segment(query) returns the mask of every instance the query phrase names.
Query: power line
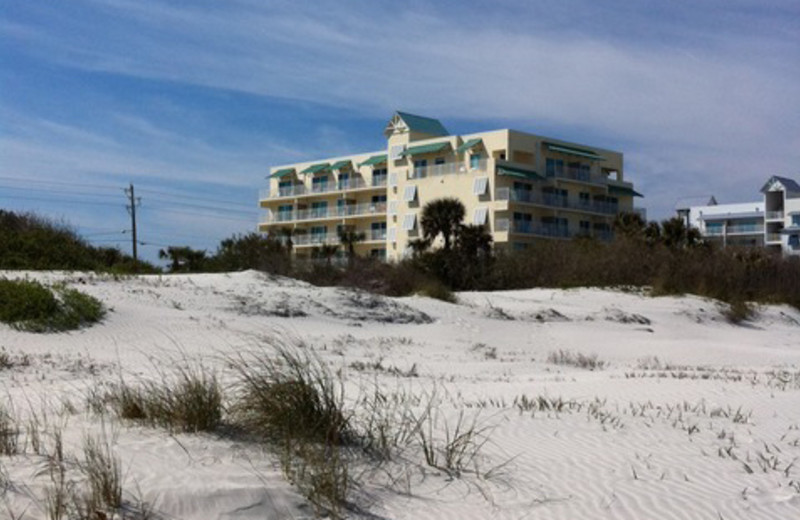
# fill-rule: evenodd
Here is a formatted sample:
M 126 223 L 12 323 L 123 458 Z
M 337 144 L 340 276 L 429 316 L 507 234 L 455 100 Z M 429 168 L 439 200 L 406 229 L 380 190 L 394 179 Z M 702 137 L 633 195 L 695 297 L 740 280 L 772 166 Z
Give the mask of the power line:
M 69 186 L 91 187 L 95 188 L 112 190 L 116 191 L 120 189 L 118 186 L 91 184 L 86 184 L 71 182 L 49 181 L 44 181 L 28 179 L 22 180 L 17 178 L 11 177 L 0 176 L 0 180 L 11 181 L 21 183 L 21 182 L 37 184 L 45 184 Z
M 69 204 L 83 204 L 103 206 L 109 206 L 120 207 L 120 203 L 114 204 L 116 203 L 83 200 L 69 199 L 60 199 L 36 197 L 16 196 L 7 196 L 0 194 L 0 198 L 18 200 L 29 200 L 47 202 L 55 202 Z
M 173 210 L 168 208 L 164 208 L 154 207 L 152 208 L 148 206 L 148 208 L 154 211 L 163 212 L 186 215 L 191 216 L 210 217 L 211 218 L 228 220 L 240 222 L 254 223 L 253 220 L 230 217 L 219 215 L 210 215 L 206 213 L 191 212 L 178 210 Z
M 250 205 L 245 204 L 241 202 L 237 202 L 219 199 L 208 198 L 202 197 L 196 197 L 174 193 L 160 191 L 145 188 L 138 190 L 141 192 L 167 196 L 172 197 L 194 200 L 209 202 L 213 202 L 238 206 L 243 207 L 250 207 Z

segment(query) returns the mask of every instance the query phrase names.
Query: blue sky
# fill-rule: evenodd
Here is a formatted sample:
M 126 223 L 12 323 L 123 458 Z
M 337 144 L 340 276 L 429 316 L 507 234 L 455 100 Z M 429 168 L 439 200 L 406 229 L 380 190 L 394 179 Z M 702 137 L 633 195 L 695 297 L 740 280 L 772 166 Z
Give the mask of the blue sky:
M 552 0 L 441 1 L 437 2 L 211 0 L 187 2 L 148 0 L 34 0 L 0 3 L 0 207 L 32 211 L 68 222 L 97 244 L 129 246 L 123 188 L 132 182 L 141 198 L 139 226 L 142 256 L 154 260 L 160 245 L 184 244 L 212 251 L 221 238 L 256 229 L 258 192 L 270 165 L 383 148 L 382 128 L 395 109 L 438 117 L 453 134 L 507 127 L 623 151 L 626 175 L 646 197 L 639 201 L 654 219 L 669 217 L 679 197 L 715 195 L 720 202 L 751 201 L 770 174 L 800 178 L 800 4 L 795 0 L 620 1 Z

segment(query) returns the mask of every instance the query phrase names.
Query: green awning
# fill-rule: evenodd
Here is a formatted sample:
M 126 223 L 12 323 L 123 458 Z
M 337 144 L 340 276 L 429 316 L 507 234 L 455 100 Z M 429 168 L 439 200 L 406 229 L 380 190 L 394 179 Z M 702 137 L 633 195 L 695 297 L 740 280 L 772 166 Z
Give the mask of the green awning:
M 587 158 L 595 160 L 604 160 L 603 157 L 589 150 L 585 150 L 562 145 L 559 145 L 551 143 L 543 143 L 547 146 L 548 150 L 565 154 Z
M 271 178 L 279 178 L 291 174 L 295 172 L 295 168 L 287 168 L 276 171 L 269 176 Z
M 331 171 L 332 170 L 341 170 L 347 167 L 351 166 L 352 162 L 351 160 L 342 160 L 336 162 L 330 166 Z
M 411 147 L 405 150 L 402 154 L 404 156 L 412 156 L 439 152 L 450 146 L 450 142 L 439 142 L 430 144 Z
M 534 180 L 546 180 L 534 171 L 515 167 L 507 166 L 497 166 L 497 173 L 500 175 L 508 176 L 525 179 Z
M 380 155 L 376 155 L 371 157 L 365 161 L 359 164 L 359 166 L 370 166 L 375 165 L 382 164 L 387 162 L 387 154 L 382 154 Z
M 617 186 L 609 185 L 609 195 L 617 195 L 637 197 L 644 197 L 643 195 L 628 187 Z
M 328 170 L 330 167 L 329 163 L 321 163 L 310 166 L 300 173 L 307 174 L 313 174 Z
M 457 148 L 456 153 L 460 154 L 482 143 L 482 138 L 475 138 L 469 140 L 465 142 Z

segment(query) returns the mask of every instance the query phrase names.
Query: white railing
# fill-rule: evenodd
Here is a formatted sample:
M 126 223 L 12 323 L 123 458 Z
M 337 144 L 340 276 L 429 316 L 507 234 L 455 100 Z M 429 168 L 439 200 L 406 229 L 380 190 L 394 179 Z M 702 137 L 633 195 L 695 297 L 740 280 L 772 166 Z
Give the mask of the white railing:
M 474 168 L 467 162 L 449 162 L 442 164 L 436 164 L 423 167 L 412 167 L 407 172 L 407 176 L 408 180 L 455 174 L 465 174 L 475 172 L 487 172 L 487 159 L 480 160 Z
M 594 201 L 571 201 L 566 197 L 554 194 L 544 193 L 538 191 L 528 190 L 517 190 L 509 188 L 496 188 L 495 200 L 509 200 L 515 202 L 521 202 L 559 208 L 568 208 L 591 212 L 607 214 L 616 214 L 618 211 L 618 205 L 613 203 Z
M 578 232 L 570 231 L 569 229 L 562 226 L 543 224 L 537 224 L 531 221 L 518 221 L 506 219 L 497 219 L 495 222 L 495 232 L 509 231 L 515 233 L 554 238 L 572 238 L 578 236 L 590 236 L 602 240 L 609 240 L 613 239 L 613 233 L 609 231 L 595 229 L 592 233 L 588 230 L 582 230 Z
M 266 223 L 299 221 L 354 217 L 370 215 L 385 215 L 387 210 L 387 202 L 370 203 L 352 204 L 341 206 L 335 206 L 288 211 L 267 211 L 261 222 Z
M 368 235 L 370 240 L 375 241 L 379 241 L 386 240 L 387 236 L 387 230 L 385 229 L 381 229 L 379 230 L 371 230 L 370 234 Z
M 291 239 L 294 246 L 313 246 L 325 244 L 339 244 L 340 240 L 338 235 L 334 233 L 312 233 L 310 234 L 301 234 L 293 236 Z
M 758 234 L 763 233 L 765 229 L 763 225 L 733 225 L 727 227 L 727 234 Z
M 712 227 L 706 227 L 705 231 L 705 235 L 708 236 L 721 236 L 725 234 L 724 232 L 724 228 L 721 226 L 716 226 Z
M 770 220 L 783 219 L 784 215 L 784 211 L 766 211 L 765 214 L 765 219 Z
M 259 193 L 260 200 L 275 198 L 294 197 L 309 194 L 323 194 L 344 191 L 356 190 L 373 187 L 384 187 L 388 183 L 385 176 L 375 178 L 369 183 L 359 177 L 347 179 L 343 179 L 312 185 L 310 191 L 304 184 L 298 184 L 290 186 L 278 188 L 277 192 L 272 192 L 269 188 L 261 189 Z
M 546 177 L 551 178 L 558 178 L 575 180 L 588 183 L 601 184 L 607 184 L 608 178 L 602 175 L 592 175 L 590 171 L 574 168 L 565 167 L 561 169 L 556 169 L 553 171 L 546 171 Z

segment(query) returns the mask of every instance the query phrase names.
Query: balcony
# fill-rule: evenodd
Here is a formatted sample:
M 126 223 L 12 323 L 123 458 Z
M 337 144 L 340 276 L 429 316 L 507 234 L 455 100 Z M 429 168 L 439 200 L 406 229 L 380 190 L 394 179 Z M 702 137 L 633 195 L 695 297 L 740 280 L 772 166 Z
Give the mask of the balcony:
M 312 186 L 310 190 L 305 186 L 301 184 L 279 188 L 275 194 L 268 188 L 259 191 L 259 200 L 274 199 L 309 195 L 328 194 L 332 193 L 385 187 L 387 183 L 385 176 L 373 178 L 369 184 L 361 178 L 354 178 L 339 180 L 334 182 L 320 183 Z
M 411 180 L 455 174 L 465 174 L 473 172 L 487 172 L 487 159 L 479 161 L 473 168 L 470 164 L 463 162 L 449 162 L 447 163 L 422 167 L 414 167 L 408 170 L 407 175 L 407 179 Z
M 303 221 L 358 217 L 374 215 L 385 215 L 387 210 L 387 204 L 384 202 L 353 204 L 341 206 L 329 207 L 277 212 L 268 211 L 261 221 L 261 224 L 269 224 L 281 222 L 298 222 Z
M 600 175 L 594 175 L 589 171 L 577 168 L 568 168 L 557 169 L 547 172 L 547 178 L 555 178 L 571 180 L 588 183 L 597 184 L 607 184 L 607 177 Z
M 782 237 L 781 233 L 766 233 L 765 241 L 768 243 L 780 243 L 781 241 L 781 237 Z
M 367 236 L 367 240 L 374 241 L 385 241 L 387 237 L 387 229 L 372 229 Z
M 596 229 L 592 232 L 588 230 L 582 230 L 578 232 L 573 232 L 562 226 L 535 223 L 530 221 L 517 221 L 506 219 L 497 219 L 495 223 L 495 232 L 506 232 L 551 238 L 567 239 L 581 236 L 592 237 L 600 240 L 604 240 L 608 241 L 613 239 L 613 232 L 606 230 Z
M 765 219 L 768 220 L 780 220 L 784 218 L 784 212 L 782 211 L 766 211 L 765 214 Z
M 765 229 L 763 225 L 732 225 L 727 228 L 728 235 L 737 234 L 763 234 Z
M 516 190 L 509 188 L 497 188 L 495 195 L 495 200 L 517 202 L 533 204 L 550 207 L 572 209 L 582 211 L 612 215 L 618 213 L 618 205 L 611 203 L 595 201 L 571 201 L 567 198 L 559 195 L 537 192 L 530 190 Z
M 319 246 L 325 244 L 332 245 L 341 243 L 337 234 L 333 233 L 313 233 L 311 234 L 300 234 L 296 235 L 291 238 L 293 245 L 297 247 Z

